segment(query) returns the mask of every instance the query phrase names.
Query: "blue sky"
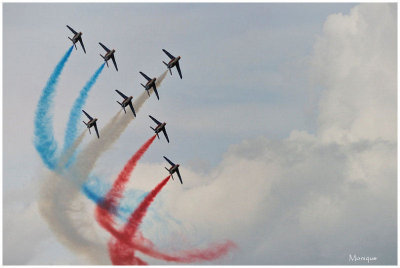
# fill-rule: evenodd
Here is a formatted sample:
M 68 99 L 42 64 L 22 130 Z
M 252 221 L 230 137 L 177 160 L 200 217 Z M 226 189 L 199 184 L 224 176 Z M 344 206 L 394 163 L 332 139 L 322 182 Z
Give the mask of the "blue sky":
M 156 140 L 139 165 L 137 186 L 142 190 L 149 190 L 148 177 L 163 174 L 163 154 L 182 164 L 186 186 L 169 185 L 159 202 L 163 212 L 186 224 L 187 230 L 198 230 L 192 235 L 201 242 L 231 236 L 243 248 L 248 249 L 220 263 L 249 264 L 285 264 L 305 264 L 348 263 L 336 256 L 349 254 L 339 248 L 339 244 L 368 253 L 368 243 L 360 247 L 351 236 L 348 240 L 333 239 L 347 232 L 329 225 L 324 218 L 343 225 L 343 216 L 353 215 L 349 203 L 369 204 L 372 189 L 378 185 L 390 191 L 394 174 L 388 171 L 380 184 L 371 179 L 386 166 L 372 159 L 393 160 L 393 128 L 379 123 L 383 117 L 392 122 L 394 104 L 391 66 L 396 64 L 393 56 L 393 6 L 368 4 L 356 8 L 354 3 L 312 4 L 275 3 L 259 4 L 74 4 L 7 4 L 3 5 L 3 168 L 4 218 L 18 210 L 24 220 L 35 217 L 27 238 L 13 234 L 19 232 L 19 225 L 11 220 L 5 220 L 4 231 L 10 234 L 6 239 L 4 258 L 8 263 L 85 263 L 59 243 L 51 232 L 45 229 L 46 224 L 28 204 L 34 204 L 38 187 L 42 180 L 43 165 L 33 145 L 33 116 L 40 94 L 53 68 L 71 44 L 67 37 L 72 35 L 65 25 L 82 32 L 87 54 L 79 47 L 72 54 L 60 79 L 55 100 L 55 134 L 61 148 L 69 111 L 79 91 L 102 62 L 99 53 L 104 53 L 98 42 L 115 49 L 119 72 L 112 67 L 104 69 L 88 98 L 85 110 L 97 117 L 101 136 L 101 128 L 119 109 L 115 88 L 134 98 L 142 93 L 140 70 L 152 77 L 160 75 L 166 68 L 161 62 L 168 59 L 161 49 L 166 49 L 175 56 L 181 56 L 182 81 L 174 68 L 172 78 L 169 73 L 159 89 L 160 102 L 153 96 L 144 104 L 138 115 L 110 150 L 100 158 L 94 170 L 95 175 L 110 182 L 136 149 L 151 135 L 149 114 L 166 123 L 170 141 Z M 356 236 L 382 229 L 386 230 L 374 250 L 380 254 L 382 263 L 393 263 L 391 241 L 384 245 L 392 230 L 391 212 L 393 192 L 374 192 L 388 211 L 375 210 L 377 217 L 389 219 L 366 230 L 355 229 L 358 223 L 371 219 L 363 214 L 346 225 Z M 13 249 L 22 240 L 26 241 L 24 258 L 17 261 Z M 383 68 L 375 72 L 366 59 L 372 55 Z M 40 234 L 44 242 L 39 244 L 40 254 L 30 248 Z M 235 214 L 229 202 L 220 200 L 230 200 L 242 209 L 243 214 Z M 379 90 L 373 86 L 380 76 L 388 78 Z M 347 187 L 356 187 L 359 195 L 349 196 Z M 313 233 L 310 226 L 328 226 L 325 233 L 318 228 Z M 377 165 L 377 167 L 360 171 L 359 166 Z M 319 203 L 332 207 L 327 215 Z M 324 238 L 332 242 L 332 247 L 323 246 Z M 96 137 L 87 135 L 82 146 Z M 282 253 L 289 240 L 288 257 Z M 219 217 L 231 220 L 228 228 Z M 379 91 L 387 92 L 382 99 L 375 94 Z M 372 114 L 376 125 L 366 123 Z M 193 215 L 193 202 L 197 205 L 198 215 Z M 237 217 L 249 219 L 248 226 Z M 369 40 L 366 46 L 360 46 L 361 40 Z M 376 141 L 388 141 L 388 148 Z M 212 215 L 219 219 L 206 222 Z M 298 251 L 298 245 L 304 245 L 304 251 Z M 325 189 L 326 185 L 332 186 L 331 193 Z M 151 227 L 144 231 L 151 237 Z M 311 255 L 313 246 L 319 254 Z M 271 252 L 269 258 L 262 252 Z

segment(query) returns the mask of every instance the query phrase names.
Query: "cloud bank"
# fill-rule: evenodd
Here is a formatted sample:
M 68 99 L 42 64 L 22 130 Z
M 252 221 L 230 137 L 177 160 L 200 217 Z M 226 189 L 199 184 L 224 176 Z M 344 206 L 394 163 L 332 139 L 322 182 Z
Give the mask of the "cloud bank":
M 163 202 L 167 211 L 174 217 L 186 224 L 201 244 L 205 238 L 214 239 L 229 237 L 239 244 L 240 251 L 223 263 L 248 264 L 349 264 L 349 254 L 378 257 L 374 264 L 397 264 L 396 192 L 397 162 L 396 120 L 397 26 L 396 4 L 362 4 L 352 9 L 349 15 L 335 14 L 328 17 L 323 28 L 323 33 L 316 41 L 310 67 L 311 80 L 324 88 L 318 106 L 318 128 L 316 134 L 293 130 L 287 139 L 277 141 L 262 137 L 231 146 L 219 166 L 210 173 L 198 175 L 183 165 L 181 173 L 186 184 L 184 190 L 174 185 L 165 191 Z M 165 247 L 174 240 L 166 240 Z M 151 233 L 143 232 L 151 239 Z

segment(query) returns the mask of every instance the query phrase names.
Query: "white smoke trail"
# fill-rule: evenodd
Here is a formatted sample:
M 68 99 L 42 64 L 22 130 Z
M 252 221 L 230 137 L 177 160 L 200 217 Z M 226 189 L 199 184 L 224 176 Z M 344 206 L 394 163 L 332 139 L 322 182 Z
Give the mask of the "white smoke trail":
M 79 180 L 76 182 L 82 184 L 88 177 L 96 162 L 99 157 L 115 143 L 126 128 L 129 124 L 135 118 L 132 116 L 122 116 L 115 120 L 111 120 L 110 124 L 107 124 L 102 130 L 102 140 L 92 140 L 83 151 L 81 151 L 77 157 L 76 161 L 76 165 L 72 168 L 74 174 L 74 178 Z M 144 103 L 149 97 L 149 96 L 145 90 L 133 103 L 136 112 L 138 112 Z M 157 88 L 159 88 L 167 73 L 166 70 L 161 76 L 157 78 L 156 83 Z M 150 96 L 153 92 L 152 88 L 149 92 Z
M 101 135 L 101 139 L 93 139 L 77 156 L 69 171 L 65 171 L 58 174 L 49 171 L 42 185 L 39 201 L 39 209 L 42 216 L 46 221 L 60 242 L 78 255 L 85 257 L 94 264 L 111 264 L 108 255 L 106 244 L 99 242 L 94 231 L 92 226 L 82 224 L 79 220 L 87 217 L 80 207 L 74 209 L 74 204 L 79 198 L 82 185 L 87 179 L 95 164 L 98 158 L 114 144 L 134 117 L 130 116 L 121 116 L 121 109 L 100 131 Z M 73 150 L 68 150 L 65 154 L 60 157 L 60 164 L 65 165 L 83 139 L 84 131 L 73 144 Z M 143 92 L 133 103 L 136 112 L 138 112 L 143 104 L 149 97 L 147 92 Z M 158 89 L 167 74 L 166 70 L 155 82 Z M 153 89 L 149 90 L 150 96 L 153 92 Z
M 60 173 L 65 167 L 68 162 L 75 152 L 76 150 L 83 140 L 87 131 L 87 129 L 85 129 L 76 139 L 69 149 L 68 149 L 60 156 L 57 167 L 57 172 Z
M 61 175 L 51 171 L 47 171 L 46 178 L 42 185 L 38 204 L 41 215 L 46 221 L 48 225 L 59 241 L 76 254 L 88 258 L 91 263 L 98 264 L 111 264 L 109 259 L 106 244 L 94 239 L 95 235 L 88 233 L 92 228 L 88 226 L 83 225 L 82 222 L 76 223 L 76 216 L 78 216 L 74 210 L 73 204 L 72 200 L 77 200 L 80 189 L 66 176 Z M 78 209 L 79 213 L 79 217 L 88 217 L 83 215 L 81 209 Z

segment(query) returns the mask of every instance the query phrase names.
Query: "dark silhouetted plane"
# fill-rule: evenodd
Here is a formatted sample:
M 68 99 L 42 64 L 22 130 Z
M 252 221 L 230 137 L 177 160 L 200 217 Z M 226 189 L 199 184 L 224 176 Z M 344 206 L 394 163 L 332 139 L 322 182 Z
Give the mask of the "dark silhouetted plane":
M 171 168 L 169 169 L 165 167 L 165 169 L 167 169 L 173 179 L 173 173 L 177 173 L 178 176 L 180 180 L 181 184 L 183 184 L 180 173 L 179 174 L 179 169 L 178 169 L 180 165 L 179 164 L 175 164 L 167 158 L 168 157 L 163 156 L 166 161 L 168 161 L 171 166 Z
M 66 25 L 66 27 L 72 31 L 74 35 L 74 37 L 72 38 L 68 37 L 73 43 L 73 44 L 77 50 L 76 42 L 77 43 L 79 41 L 82 47 L 85 54 L 86 54 L 85 48 L 82 40 L 82 34 L 83 36 L 82 32 L 79 32 L 79 33 L 72 29 L 70 26 Z
M 108 60 L 111 58 L 116 69 L 118 71 L 117 65 L 115 59 L 114 55 L 115 51 L 115 49 L 109 50 L 111 49 L 109 49 L 100 42 L 98 43 L 105 49 L 107 53 L 103 57 L 100 53 L 100 56 L 103 58 L 107 65 L 107 67 L 109 67 L 108 64 Z
M 165 128 L 166 124 L 165 122 L 163 123 L 160 122 L 156 119 L 150 115 L 149 116 L 157 125 L 157 126 L 154 130 L 154 128 L 150 126 L 151 130 L 152 128 L 153 130 L 156 134 L 158 138 L 159 138 L 159 137 L 158 133 L 163 132 L 166 139 L 169 144 L 169 139 Z
M 89 132 L 91 135 L 90 128 L 94 126 L 97 136 L 99 139 L 99 135 L 96 122 L 97 120 L 97 118 L 93 118 L 83 110 L 81 111 L 89 118 L 89 122 L 87 123 L 83 121 L 83 122 L 87 127 L 89 130 Z
M 132 96 L 128 97 L 121 92 L 117 90 L 115 90 L 120 96 L 124 98 L 124 100 L 121 104 L 118 100 L 117 103 L 120 104 L 122 108 L 123 108 L 125 113 L 126 113 L 125 106 L 126 108 L 129 104 L 129 108 L 130 107 L 132 111 L 134 116 L 136 117 L 136 114 L 134 108 L 132 104 L 132 100 L 133 98 Z
M 142 86 L 144 87 L 150 97 L 149 91 L 152 87 L 154 87 L 153 88 L 158 100 L 159 100 L 159 97 L 156 86 L 156 78 L 150 79 L 147 75 L 142 72 L 138 72 L 148 81 L 145 86 L 141 83 Z
M 172 69 L 175 65 L 176 67 L 178 72 L 181 79 L 182 79 L 182 76 L 179 64 L 179 60 L 182 58 L 180 56 L 176 57 L 175 57 L 169 53 L 169 52 L 164 49 L 162 49 L 165 54 L 170 58 L 170 60 L 168 64 L 167 63 L 163 61 L 163 62 L 167 67 L 169 69 L 171 76 L 172 74 L 171 67 Z

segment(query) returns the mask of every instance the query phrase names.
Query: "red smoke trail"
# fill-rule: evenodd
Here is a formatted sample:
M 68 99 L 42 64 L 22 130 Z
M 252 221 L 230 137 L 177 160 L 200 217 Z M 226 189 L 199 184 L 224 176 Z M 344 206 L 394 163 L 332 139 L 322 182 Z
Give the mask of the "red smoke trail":
M 142 237 L 135 240 L 135 236 L 148 208 L 154 200 L 157 195 L 167 183 L 171 176 L 168 176 L 151 191 L 132 214 L 129 219 L 128 222 L 118 235 L 108 243 L 112 263 L 117 265 L 128 264 L 137 264 L 138 258 L 134 256 L 134 252 L 132 249 L 138 250 L 145 254 L 158 259 L 175 262 L 186 263 L 190 263 L 196 261 L 207 261 L 216 259 L 226 254 L 236 246 L 231 240 L 221 244 L 216 244 L 201 250 L 197 249 L 180 251 L 175 255 L 170 255 L 157 251 L 152 244 L 148 245 L 144 245 L 144 241 Z
M 226 254 L 232 249 L 236 247 L 234 243 L 230 241 L 220 244 L 213 245 L 206 249 L 200 250 L 197 249 L 180 251 L 176 254 L 172 255 L 167 254 L 157 251 L 151 241 L 143 237 L 138 230 L 142 221 L 146 214 L 147 210 L 158 194 L 166 184 L 170 178 L 169 176 L 159 183 L 145 198 L 138 207 L 131 215 L 127 223 L 121 230 L 117 230 L 114 226 L 114 216 L 124 189 L 134 168 L 139 160 L 147 150 L 155 139 L 155 134 L 136 152 L 126 164 L 103 201 L 96 206 L 96 218 L 100 225 L 113 235 L 108 244 L 110 257 L 113 264 L 120 265 L 146 265 L 147 263 L 134 255 L 136 250 L 155 258 L 163 260 L 183 263 L 187 263 L 204 260 L 212 260 L 220 257 Z
M 132 239 L 135 235 L 143 219 L 146 214 L 148 208 L 154 200 L 158 194 L 163 188 L 166 184 L 170 178 L 168 175 L 164 180 L 159 183 L 144 199 L 139 206 L 131 215 L 126 225 L 121 231 L 119 236 L 121 239 L 114 240 L 109 242 L 109 251 L 111 259 L 113 264 L 117 265 L 128 264 L 134 264 L 133 262 L 138 260 L 134 256 L 132 260 L 128 255 L 134 253 L 135 247 L 130 247 L 129 245 Z
M 151 191 L 145 198 L 141 203 L 137 209 L 132 213 L 129 219 L 122 232 L 123 236 L 133 237 L 136 233 L 143 219 L 146 214 L 148 208 L 154 200 L 155 198 L 158 194 L 163 188 L 166 184 L 170 178 L 170 176 L 168 176 Z
M 99 223 L 103 228 L 108 229 L 113 229 L 114 221 L 112 214 L 115 214 L 119 202 L 122 197 L 123 192 L 132 172 L 136 166 L 137 163 L 144 154 L 148 149 L 154 140 L 157 135 L 154 135 L 140 147 L 138 151 L 133 155 L 125 165 L 123 169 L 119 174 L 111 189 L 107 194 L 105 198 L 96 208 L 96 218 Z

